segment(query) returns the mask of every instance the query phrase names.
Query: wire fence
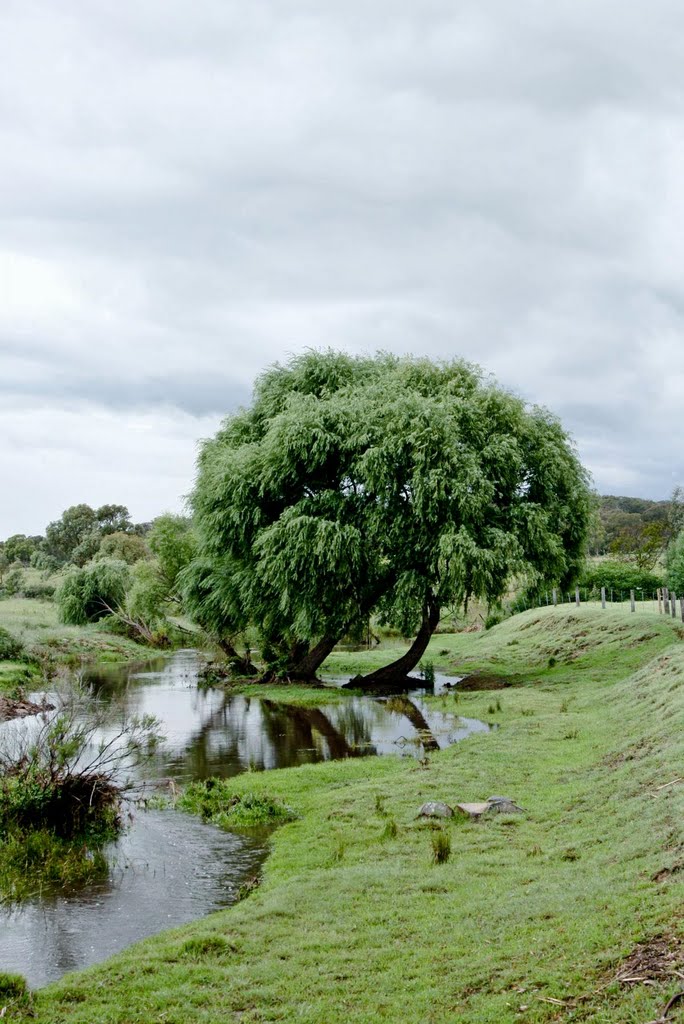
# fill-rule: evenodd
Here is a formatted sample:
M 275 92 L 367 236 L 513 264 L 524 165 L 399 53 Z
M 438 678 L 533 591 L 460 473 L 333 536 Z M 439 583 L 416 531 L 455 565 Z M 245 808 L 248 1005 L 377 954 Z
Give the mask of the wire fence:
M 684 595 L 680 596 L 666 588 L 660 588 L 654 591 L 648 591 L 643 588 L 636 588 L 632 590 L 626 590 L 604 587 L 599 590 L 577 587 L 571 592 L 564 592 L 555 588 L 539 595 L 535 602 L 520 598 L 517 603 L 522 611 L 537 607 L 567 604 L 579 607 L 583 604 L 599 605 L 604 609 L 608 607 L 622 607 L 632 612 L 641 611 L 651 611 L 655 613 L 667 615 L 684 622 Z

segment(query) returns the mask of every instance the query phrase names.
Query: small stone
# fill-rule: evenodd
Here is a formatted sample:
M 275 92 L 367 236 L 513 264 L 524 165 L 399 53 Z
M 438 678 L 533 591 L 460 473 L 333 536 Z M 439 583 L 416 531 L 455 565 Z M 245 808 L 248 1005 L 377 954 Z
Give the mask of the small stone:
M 418 817 L 435 817 L 444 818 L 453 816 L 454 812 L 452 808 L 444 802 L 438 801 L 430 801 L 423 804 L 419 810 Z
M 489 804 L 485 802 L 467 803 L 463 802 L 456 805 L 457 809 L 471 818 L 480 818 L 489 808 Z
M 510 814 L 523 813 L 523 809 L 514 803 L 513 799 L 502 796 L 490 796 L 487 801 L 487 813 L 495 813 Z

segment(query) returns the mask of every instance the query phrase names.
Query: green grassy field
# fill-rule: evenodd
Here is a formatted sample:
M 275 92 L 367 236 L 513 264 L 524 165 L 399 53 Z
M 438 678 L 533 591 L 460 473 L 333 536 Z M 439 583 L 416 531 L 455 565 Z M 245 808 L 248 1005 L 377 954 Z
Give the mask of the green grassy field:
M 0 625 L 23 643 L 27 653 L 34 662 L 33 668 L 22 662 L 0 661 L 0 692 L 40 682 L 40 673 L 35 666 L 41 664 L 45 667 L 84 661 L 117 662 L 148 657 L 149 649 L 126 638 L 105 632 L 96 625 L 82 627 L 61 625 L 58 621 L 56 606 L 52 602 L 20 598 L 0 599 Z
M 684 985 L 684 654 L 681 627 L 664 617 L 562 608 L 525 613 L 485 633 L 435 638 L 434 659 L 444 668 L 480 668 L 515 677 L 519 685 L 505 690 L 434 698 L 459 713 L 496 720 L 501 727 L 433 755 L 425 767 L 408 758 L 358 759 L 242 776 L 234 780 L 234 793 L 253 793 L 282 801 L 300 817 L 276 831 L 262 886 L 232 909 L 141 943 L 99 967 L 68 977 L 34 996 L 30 1015 L 10 1003 L 7 1019 L 46 1024 L 124 1024 L 294 1021 L 312 1024 L 391 1022 L 410 1024 L 594 1021 L 606 1024 L 647 1024 Z M 432 864 L 434 827 L 415 818 L 423 800 L 469 801 L 508 794 L 526 809 L 524 815 L 442 823 L 452 848 L 448 863 Z M 373 658 L 354 654 L 354 671 Z M 682 1019 L 681 1002 L 671 1010 L 670 1020 Z

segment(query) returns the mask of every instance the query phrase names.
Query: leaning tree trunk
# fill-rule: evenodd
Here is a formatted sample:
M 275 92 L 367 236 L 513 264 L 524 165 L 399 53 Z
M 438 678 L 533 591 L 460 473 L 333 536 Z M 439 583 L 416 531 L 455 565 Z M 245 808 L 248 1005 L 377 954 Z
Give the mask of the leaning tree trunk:
M 258 674 L 258 668 L 249 661 L 248 657 L 241 657 L 228 639 L 219 639 L 217 643 L 219 647 L 227 657 L 231 668 L 237 675 L 250 676 L 254 676 Z
M 309 651 L 288 669 L 287 676 L 293 680 L 308 681 L 315 681 L 317 671 L 335 647 L 340 638 L 337 634 L 323 636 Z
M 377 688 L 406 685 L 408 674 L 414 669 L 421 659 L 440 620 L 440 605 L 431 594 L 426 604 L 420 628 L 413 643 L 407 652 L 399 659 L 365 676 L 360 676 L 353 680 L 354 685 L 358 685 L 363 688 Z
M 405 695 L 401 694 L 390 697 L 385 704 L 387 710 L 405 716 L 417 731 L 425 751 L 433 751 L 439 749 L 439 745 L 432 733 L 424 716 L 418 707 Z

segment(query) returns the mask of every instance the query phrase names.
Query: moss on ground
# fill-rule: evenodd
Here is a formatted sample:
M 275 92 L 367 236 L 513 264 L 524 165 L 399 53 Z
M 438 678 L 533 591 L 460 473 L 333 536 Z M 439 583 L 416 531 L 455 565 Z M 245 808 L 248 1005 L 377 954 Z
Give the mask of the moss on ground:
M 443 699 L 464 714 L 482 716 L 491 703 L 501 728 L 434 754 L 426 765 L 400 758 L 354 759 L 250 775 L 231 780 L 231 793 L 269 796 L 300 815 L 276 833 L 262 886 L 234 908 L 143 942 L 100 966 L 66 978 L 35 995 L 32 1024 L 121 1024 L 300 1021 L 304 1024 L 369 1024 L 384 1020 L 411 1024 L 594 1021 L 604 1024 L 640 1024 L 657 1018 L 684 974 L 684 786 L 679 781 L 684 763 L 684 648 L 676 624 L 645 614 L 617 619 L 612 614 L 568 608 L 523 614 L 484 634 L 437 638 L 447 667 L 478 666 L 522 675 L 524 684 L 498 694 L 472 693 Z M 510 795 L 527 810 L 522 816 L 426 823 L 415 818 L 425 799 L 478 800 L 493 794 Z M 433 865 L 434 828 L 442 828 L 451 840 L 448 862 Z M 645 981 L 629 981 L 637 953 Z M 9 1010 L 9 1020 L 24 1020 L 20 1010 Z

